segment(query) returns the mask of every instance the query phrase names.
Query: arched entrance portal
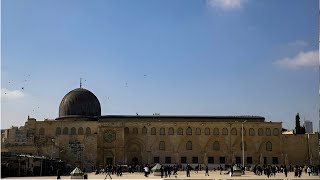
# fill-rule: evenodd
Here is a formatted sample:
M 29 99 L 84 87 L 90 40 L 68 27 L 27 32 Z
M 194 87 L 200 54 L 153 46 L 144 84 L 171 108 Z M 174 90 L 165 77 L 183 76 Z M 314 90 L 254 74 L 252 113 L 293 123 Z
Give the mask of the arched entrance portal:
M 139 164 L 139 161 L 137 157 L 133 157 L 135 158 L 132 158 L 132 165 L 134 165 L 134 166 Z
M 137 165 L 143 163 L 142 154 L 142 148 L 140 143 L 138 142 L 130 142 L 126 147 L 126 163 L 128 164 Z

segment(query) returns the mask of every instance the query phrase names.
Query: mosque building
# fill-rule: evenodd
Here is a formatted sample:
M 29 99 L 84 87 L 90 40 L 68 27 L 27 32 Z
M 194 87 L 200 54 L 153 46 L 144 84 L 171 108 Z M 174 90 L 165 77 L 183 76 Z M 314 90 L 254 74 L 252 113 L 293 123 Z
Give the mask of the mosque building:
M 78 166 L 90 170 L 94 167 L 104 167 L 108 164 L 151 164 L 155 163 L 168 164 L 204 164 L 213 167 L 221 165 L 237 163 L 246 165 L 271 164 L 281 165 L 298 164 L 319 164 L 318 133 L 306 134 L 284 133 L 281 122 L 267 122 L 264 117 L 258 116 L 202 116 L 168 115 L 101 115 L 101 107 L 98 98 L 89 90 L 82 88 L 78 88 L 71 91 L 64 96 L 59 106 L 59 117 L 53 120 L 38 121 L 29 116 L 24 126 L 2 130 L 1 152 L 14 152 L 24 154 L 39 155 L 55 159 L 59 159 L 73 166 Z

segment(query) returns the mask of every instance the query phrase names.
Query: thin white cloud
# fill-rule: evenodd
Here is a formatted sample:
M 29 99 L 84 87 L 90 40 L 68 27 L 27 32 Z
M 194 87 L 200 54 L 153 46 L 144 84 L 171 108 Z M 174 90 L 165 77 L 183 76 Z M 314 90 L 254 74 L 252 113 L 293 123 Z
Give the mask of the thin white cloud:
M 3 88 L 1 90 L 1 94 L 3 98 L 12 99 L 16 99 L 21 98 L 25 96 L 25 92 L 24 94 L 21 90 L 10 90 Z
M 226 11 L 237 9 L 239 9 L 243 7 L 243 5 L 248 1 L 246 0 L 207 0 L 207 3 L 210 7 L 221 10 Z
M 289 46 L 294 47 L 304 47 L 308 45 L 308 43 L 302 40 L 296 40 L 296 41 L 288 43 Z
M 277 60 L 273 63 L 276 65 L 287 68 L 292 68 L 309 67 L 318 67 L 320 62 L 319 61 L 319 51 L 317 50 L 313 50 L 315 51 L 311 51 L 303 52 L 304 51 L 299 52 L 296 56 L 291 58 L 287 57 L 280 59 Z

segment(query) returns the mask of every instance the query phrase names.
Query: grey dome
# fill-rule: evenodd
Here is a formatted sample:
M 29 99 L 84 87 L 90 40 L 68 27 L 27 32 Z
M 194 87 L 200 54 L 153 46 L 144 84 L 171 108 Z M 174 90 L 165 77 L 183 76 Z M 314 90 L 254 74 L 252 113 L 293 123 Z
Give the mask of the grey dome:
M 101 116 L 101 109 L 99 101 L 97 97 L 91 92 L 90 91 L 83 88 L 78 88 L 71 91 L 63 97 L 59 107 L 59 117 L 78 116 L 92 117 L 95 116 Z

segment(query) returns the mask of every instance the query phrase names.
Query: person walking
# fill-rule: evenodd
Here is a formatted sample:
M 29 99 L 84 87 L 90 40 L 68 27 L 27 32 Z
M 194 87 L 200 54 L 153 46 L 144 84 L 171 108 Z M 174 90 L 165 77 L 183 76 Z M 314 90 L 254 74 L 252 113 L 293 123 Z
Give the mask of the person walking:
M 288 171 L 286 167 L 284 167 L 285 178 L 286 176 L 287 178 L 287 175 Z
M 61 179 L 60 174 L 61 176 L 61 170 L 59 168 L 57 171 L 57 179 Z
M 309 174 L 310 177 L 311 169 L 309 166 L 307 169 L 307 173 Z
M 187 177 L 190 177 L 190 167 L 189 163 L 186 167 L 186 171 Z
M 148 177 L 149 171 L 149 169 L 148 165 L 145 165 L 144 169 L 145 177 Z
M 206 164 L 205 172 L 205 176 L 209 176 L 208 170 L 208 166 Z

